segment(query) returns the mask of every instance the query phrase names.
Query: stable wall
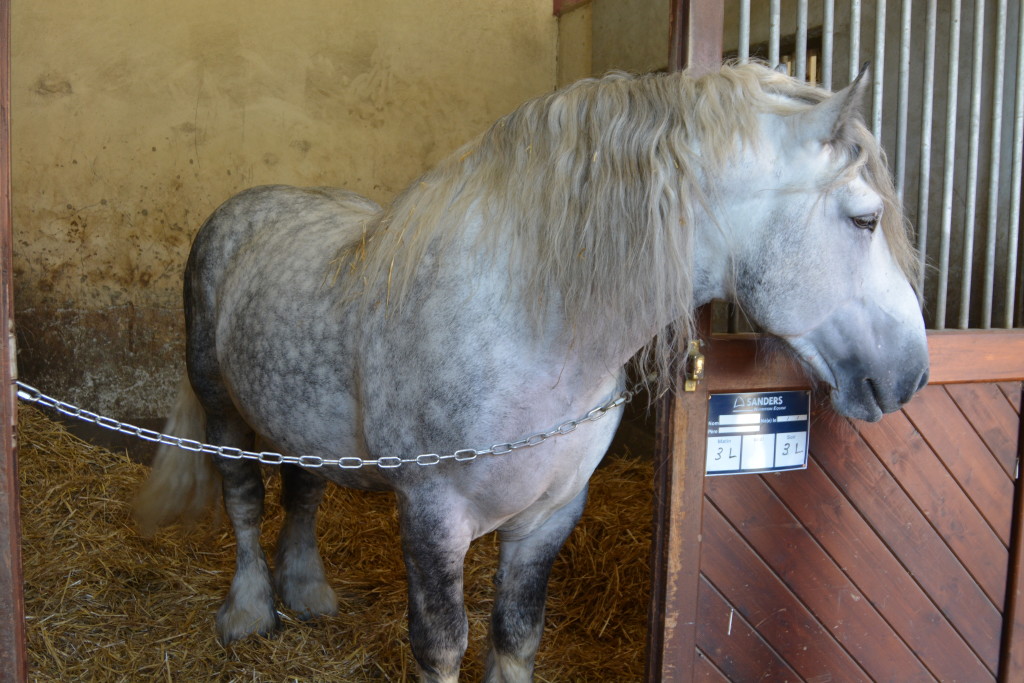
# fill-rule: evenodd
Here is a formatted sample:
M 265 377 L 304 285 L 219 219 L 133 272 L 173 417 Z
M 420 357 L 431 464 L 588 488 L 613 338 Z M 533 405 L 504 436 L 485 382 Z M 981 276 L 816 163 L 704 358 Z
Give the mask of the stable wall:
M 448 0 L 443 4 L 406 0 L 303 0 L 299 2 L 96 1 L 82 4 L 41 0 L 12 3 L 12 78 L 14 274 L 20 377 L 49 393 L 122 418 L 164 415 L 182 370 L 181 274 L 191 239 L 207 215 L 227 197 L 248 186 L 269 183 L 344 186 L 384 203 L 428 168 L 524 100 L 554 88 L 558 25 L 549 0 Z

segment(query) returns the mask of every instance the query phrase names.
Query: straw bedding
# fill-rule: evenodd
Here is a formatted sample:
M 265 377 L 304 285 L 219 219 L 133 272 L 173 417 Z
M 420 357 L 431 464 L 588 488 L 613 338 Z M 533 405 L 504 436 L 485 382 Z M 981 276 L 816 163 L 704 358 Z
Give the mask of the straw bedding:
M 133 527 L 129 504 L 147 468 L 75 438 L 39 410 L 23 406 L 19 418 L 24 570 L 31 680 L 298 681 L 390 681 L 416 678 L 406 634 L 404 569 L 397 541 L 397 524 L 392 496 L 329 487 L 319 523 L 319 536 L 329 579 L 340 596 L 340 616 L 303 623 L 282 610 L 283 628 L 273 638 L 251 638 L 224 648 L 216 640 L 212 621 L 233 573 L 233 540 L 225 524 L 210 523 L 188 533 L 168 529 L 152 540 L 142 539 Z M 547 621 L 536 670 L 537 681 L 634 681 L 642 676 L 647 603 L 652 470 L 649 460 L 613 452 L 594 476 L 586 515 L 557 560 L 549 590 Z M 493 535 L 475 542 L 466 560 L 466 602 L 470 626 L 470 643 L 463 669 L 464 680 L 480 680 L 498 544 Z M 268 504 L 264 546 L 270 548 L 281 520 L 277 504 Z M 277 477 L 268 478 L 269 500 L 276 500 Z

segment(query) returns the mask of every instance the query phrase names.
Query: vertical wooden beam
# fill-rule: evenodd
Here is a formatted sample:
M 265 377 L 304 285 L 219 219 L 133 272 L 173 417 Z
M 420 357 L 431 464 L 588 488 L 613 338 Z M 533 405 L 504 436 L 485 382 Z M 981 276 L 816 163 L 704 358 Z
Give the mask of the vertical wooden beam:
M 691 681 L 696 651 L 696 621 L 700 566 L 700 541 L 703 501 L 704 459 L 708 397 L 707 382 L 698 383 L 695 391 L 683 392 L 681 375 L 676 382 L 675 392 L 662 399 L 658 406 L 658 415 L 654 495 L 654 529 L 651 558 L 652 582 L 648 629 L 648 644 L 645 681 Z M 712 308 L 706 305 L 699 313 L 698 331 L 702 339 L 710 339 Z
M 673 0 L 671 8 L 670 25 L 669 70 L 680 70 L 687 68 L 699 70 L 713 70 L 721 64 L 722 54 L 722 37 L 724 25 L 724 3 L 720 0 Z
M 999 668 L 999 681 L 1013 681 L 1024 680 L 1024 492 L 1020 475 L 1021 460 L 1024 456 L 1024 410 L 1019 421 L 1017 453 L 1018 475 L 1016 479 L 1013 507 L 1013 525 L 1011 534 L 1009 559 L 1008 580 L 1003 618 L 1003 630 Z M 1022 385 L 1022 406 L 1024 406 L 1024 385 Z
M 707 393 L 706 383 L 700 383 L 694 392 L 682 392 L 680 380 L 676 391 L 658 404 L 658 431 L 654 490 L 655 502 L 651 563 L 652 573 L 652 593 L 649 613 L 646 681 L 692 681 L 696 652 L 696 624 L 704 470 L 703 466 L 706 437 Z M 724 10 L 720 0 L 673 0 L 671 8 L 669 69 L 713 70 L 721 63 Z M 707 306 L 700 313 L 699 331 L 705 339 L 710 339 L 711 307 Z
M 11 255 L 12 243 L 10 127 L 10 0 L 0 0 L 0 291 L 0 379 L 0 680 L 23 681 L 27 675 L 24 617 L 23 582 L 20 540 L 19 494 L 17 470 L 15 430 L 14 345 Z

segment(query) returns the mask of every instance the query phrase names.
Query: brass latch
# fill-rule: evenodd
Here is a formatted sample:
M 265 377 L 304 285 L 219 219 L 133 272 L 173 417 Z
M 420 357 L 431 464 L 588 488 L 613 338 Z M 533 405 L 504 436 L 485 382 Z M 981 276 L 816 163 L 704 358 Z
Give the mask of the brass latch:
M 697 383 L 704 378 L 705 366 L 705 358 L 701 351 L 702 342 L 699 340 L 692 340 L 689 343 L 685 359 L 685 374 L 684 391 L 689 392 L 696 391 Z

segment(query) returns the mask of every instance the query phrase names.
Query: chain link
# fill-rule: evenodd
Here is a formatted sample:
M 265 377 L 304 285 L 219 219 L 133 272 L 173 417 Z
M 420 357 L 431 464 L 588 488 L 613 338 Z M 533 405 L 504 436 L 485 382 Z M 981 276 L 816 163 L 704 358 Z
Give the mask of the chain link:
M 581 418 L 568 420 L 549 431 L 535 433 L 515 441 L 495 444 L 482 450 L 468 448 L 457 450 L 449 454 L 427 453 L 408 458 L 389 456 L 372 459 L 350 456 L 333 459 L 310 455 L 294 456 L 271 452 L 252 452 L 233 447 L 212 445 L 143 428 L 94 413 L 49 396 L 32 386 L 16 380 L 17 395 L 21 400 L 48 408 L 70 417 L 95 424 L 101 427 L 152 442 L 177 447 L 188 451 L 205 453 L 233 459 L 247 459 L 270 465 L 293 464 L 308 468 L 320 468 L 326 466 L 336 466 L 343 469 L 355 469 L 372 466 L 384 469 L 394 469 L 406 464 L 433 466 L 447 460 L 469 462 L 482 455 L 502 456 L 514 451 L 537 446 L 554 437 L 567 435 L 583 424 L 601 419 L 610 411 L 623 405 L 633 398 L 634 392 L 626 389 L 588 412 Z

